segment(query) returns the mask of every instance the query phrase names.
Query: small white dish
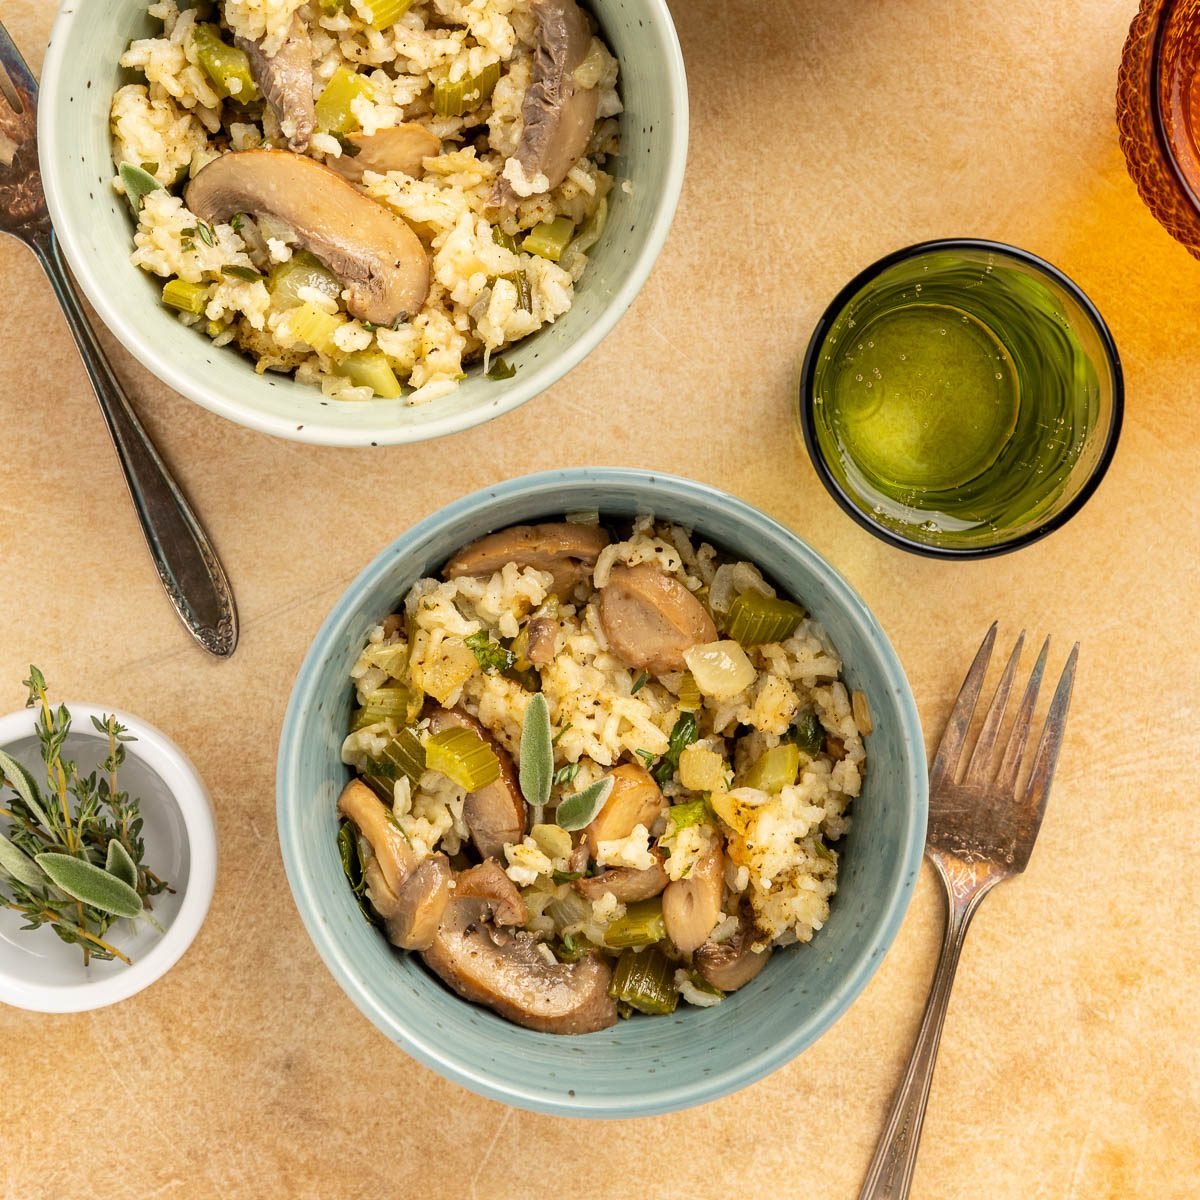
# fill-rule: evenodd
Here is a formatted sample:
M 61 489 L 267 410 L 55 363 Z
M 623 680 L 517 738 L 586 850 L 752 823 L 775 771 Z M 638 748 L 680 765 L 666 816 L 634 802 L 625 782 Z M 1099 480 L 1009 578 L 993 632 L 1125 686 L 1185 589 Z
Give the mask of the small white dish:
M 85 968 L 79 947 L 62 942 L 49 927 L 23 931 L 21 914 L 0 908 L 0 1002 L 33 1011 L 61 1013 L 98 1009 L 133 995 L 159 978 L 179 960 L 198 932 L 207 913 L 214 890 L 217 858 L 216 827 L 208 794 L 197 771 L 180 749 L 158 729 L 133 715 L 106 707 L 67 701 L 73 722 L 62 754 L 86 774 L 102 761 L 108 747 L 90 720 L 111 713 L 137 738 L 126 746 L 127 757 L 120 770 L 118 786 L 140 802 L 147 864 L 175 890 L 153 897 L 152 915 L 166 931 L 160 934 L 145 922 L 117 921 L 106 938 L 133 959 L 131 966 L 118 961 L 93 961 Z M 45 777 L 35 730 L 36 709 L 26 709 L 0 718 L 0 747 L 33 772 L 40 786 Z

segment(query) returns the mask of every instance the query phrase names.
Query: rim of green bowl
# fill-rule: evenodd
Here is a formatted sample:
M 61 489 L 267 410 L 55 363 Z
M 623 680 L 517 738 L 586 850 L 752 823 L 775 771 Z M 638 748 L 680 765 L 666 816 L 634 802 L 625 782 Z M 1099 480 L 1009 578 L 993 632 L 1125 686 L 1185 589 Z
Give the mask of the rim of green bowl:
M 65 90 L 58 80 L 73 67 L 65 51 L 70 29 L 83 4 L 63 5 L 54 23 L 43 66 L 38 104 L 38 138 L 42 180 L 55 233 L 78 285 L 103 322 L 127 350 L 156 377 L 189 400 L 240 425 L 289 440 L 340 447 L 410 444 L 458 433 L 501 416 L 541 394 L 579 364 L 601 343 L 638 295 L 666 241 L 676 210 L 685 172 L 689 132 L 688 92 L 683 56 L 666 0 L 639 0 L 640 21 L 657 31 L 662 43 L 665 69 L 659 80 L 670 90 L 670 123 L 662 130 L 661 153 L 667 164 L 651 228 L 638 254 L 630 260 L 623 280 L 594 321 L 580 332 L 575 340 L 541 364 L 497 385 L 503 388 L 494 400 L 413 426 L 390 424 L 346 428 L 311 417 L 300 427 L 290 418 L 247 409 L 236 399 L 176 365 L 168 349 L 155 345 L 122 310 L 119 291 L 100 277 L 88 249 L 86 231 L 74 226 L 61 199 L 71 186 L 63 173 L 74 157 L 50 151 L 57 147 L 56 129 Z
M 848 1008 L 872 977 L 893 942 L 911 900 L 924 850 L 928 794 L 923 734 L 914 699 L 901 663 L 881 626 L 850 584 L 797 534 L 744 501 L 708 485 L 680 477 L 631 468 L 599 467 L 552 470 L 505 481 L 469 494 L 410 527 L 372 559 L 340 597 L 318 631 L 300 667 L 283 722 L 277 761 L 277 826 L 286 875 L 302 920 L 319 954 L 341 988 L 372 1023 L 417 1061 L 477 1094 L 534 1111 L 566 1116 L 611 1119 L 662 1114 L 713 1100 L 751 1084 L 784 1065 L 818 1039 Z M 547 1083 L 510 1084 L 490 1078 L 484 1065 L 407 1027 L 401 1017 L 385 1008 L 370 985 L 360 978 L 322 915 L 298 836 L 300 824 L 292 814 L 303 794 L 295 773 L 305 712 L 317 710 L 316 676 L 330 641 L 359 605 L 359 598 L 393 568 L 398 556 L 418 547 L 443 525 L 485 512 L 499 501 L 514 498 L 544 498 L 547 512 L 561 510 L 572 487 L 605 484 L 669 492 L 673 499 L 690 499 L 733 515 L 765 540 L 783 541 L 824 581 L 872 643 L 894 690 L 901 717 L 901 739 L 909 754 L 905 781 L 911 795 L 903 836 L 903 860 L 898 862 L 870 950 L 864 949 L 829 995 L 799 1019 L 789 1035 L 736 1064 L 681 1084 L 661 1086 L 648 1079 L 642 1091 L 620 1097 L 577 1095 L 569 1098 Z M 466 1003 L 446 989 L 447 1001 Z
M 805 445 L 817 475 L 834 500 L 858 525 L 889 545 L 915 554 L 939 559 L 973 560 L 1006 554 L 1035 543 L 1063 526 L 1080 511 L 1101 484 L 1115 454 L 1123 422 L 1125 391 L 1123 369 L 1114 338 L 1098 308 L 1081 287 L 1062 270 L 1036 254 L 1011 244 L 986 239 L 955 237 L 924 241 L 891 252 L 854 275 L 834 296 L 815 325 L 803 361 L 799 394 L 799 416 Z M 1100 457 L 1078 493 L 1059 513 L 1017 537 L 988 546 L 940 547 L 908 538 L 873 521 L 836 478 L 825 459 L 818 440 L 813 413 L 812 393 L 820 347 L 840 314 L 857 292 L 886 270 L 900 262 L 932 252 L 959 249 L 998 252 L 1037 268 L 1066 290 L 1081 307 L 1098 334 L 1112 377 L 1112 413 Z

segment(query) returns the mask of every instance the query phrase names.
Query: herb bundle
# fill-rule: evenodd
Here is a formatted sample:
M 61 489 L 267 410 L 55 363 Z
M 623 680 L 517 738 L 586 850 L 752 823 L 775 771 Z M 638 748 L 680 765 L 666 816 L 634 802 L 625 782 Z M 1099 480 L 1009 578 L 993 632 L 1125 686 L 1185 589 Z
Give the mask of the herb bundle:
M 135 740 L 114 717 L 92 718 L 93 727 L 108 740 L 108 754 L 98 770 L 84 776 L 74 762 L 62 757 L 72 718 L 65 705 L 50 706 L 44 677 L 36 667 L 30 667 L 27 706 L 39 708 L 36 727 L 46 778 L 45 791 L 25 767 L 0 750 L 0 782 L 13 790 L 9 798 L 0 797 L 0 816 L 8 822 L 0 836 L 0 904 L 26 917 L 25 930 L 50 925 L 62 941 L 80 946 L 86 966 L 90 959 L 132 961 L 104 937 L 117 918 L 144 918 L 161 931 L 149 912 L 149 898 L 170 888 L 143 863 L 145 850 L 138 802 L 118 787 L 118 770 L 126 756 L 126 743 Z

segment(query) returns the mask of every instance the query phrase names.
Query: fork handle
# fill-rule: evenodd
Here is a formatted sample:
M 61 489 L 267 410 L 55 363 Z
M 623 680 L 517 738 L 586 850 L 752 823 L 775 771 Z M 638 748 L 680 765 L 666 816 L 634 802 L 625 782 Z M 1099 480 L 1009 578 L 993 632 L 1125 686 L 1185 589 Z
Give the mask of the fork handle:
M 108 361 L 83 310 L 65 264 L 57 238 L 52 232 L 31 238 L 31 246 L 49 278 L 90 379 L 117 454 L 144 535 L 164 589 L 187 629 L 205 650 L 221 658 L 232 655 L 238 640 L 238 619 L 232 591 L 211 542 L 141 424 Z
M 943 1026 L 958 962 L 969 924 L 990 884 L 964 895 L 952 888 L 939 868 L 937 873 L 942 882 L 947 908 L 947 919 L 937 966 L 922 1020 L 903 1080 L 897 1092 L 858 1200 L 903 1200 L 908 1197 Z

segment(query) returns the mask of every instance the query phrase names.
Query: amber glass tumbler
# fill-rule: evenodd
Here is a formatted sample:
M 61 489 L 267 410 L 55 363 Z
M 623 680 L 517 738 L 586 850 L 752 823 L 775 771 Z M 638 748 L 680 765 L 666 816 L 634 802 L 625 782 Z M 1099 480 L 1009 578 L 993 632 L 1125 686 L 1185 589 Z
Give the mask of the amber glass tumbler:
M 1118 80 L 1117 117 L 1120 140 L 1130 173 L 1145 203 L 1159 222 L 1192 253 L 1200 258 L 1200 19 L 1200 0 L 1143 0 L 1126 41 Z

